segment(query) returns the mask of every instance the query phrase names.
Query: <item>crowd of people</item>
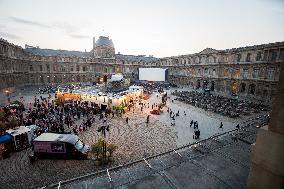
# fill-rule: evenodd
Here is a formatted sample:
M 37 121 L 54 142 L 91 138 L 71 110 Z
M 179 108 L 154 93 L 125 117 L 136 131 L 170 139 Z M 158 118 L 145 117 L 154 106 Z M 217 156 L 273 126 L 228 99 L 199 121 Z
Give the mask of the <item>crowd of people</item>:
M 221 114 L 225 116 L 233 117 L 237 117 L 243 115 L 249 115 L 253 113 L 258 113 L 261 111 L 267 111 L 271 108 L 263 104 L 250 102 L 237 99 L 232 99 L 227 97 L 216 95 L 200 93 L 195 91 L 176 91 L 172 94 L 178 97 L 177 100 L 181 101 L 188 104 L 201 108 L 207 111 L 213 111 L 213 112 Z
M 39 133 L 44 132 L 66 133 L 66 127 L 69 133 L 72 132 L 75 134 L 86 131 L 95 123 L 101 121 L 106 124 L 107 117 L 110 116 L 114 117 L 116 112 L 109 110 L 103 112 L 98 105 L 92 102 L 73 101 L 70 103 L 64 104 L 57 104 L 51 99 L 51 95 L 45 98 L 41 96 L 39 98 L 35 96 L 34 101 L 25 107 L 26 111 L 18 108 L 14 113 L 17 119 L 19 125 L 37 125 L 40 129 Z M 203 109 L 207 111 L 212 111 L 226 116 L 235 117 L 241 115 L 245 115 L 261 111 L 265 111 L 269 109 L 267 106 L 260 104 L 233 99 L 221 96 L 215 96 L 208 94 L 204 94 L 193 91 L 176 91 L 171 94 L 177 96 L 177 100 L 184 102 Z M 175 127 L 175 120 L 180 116 L 187 116 L 186 112 L 175 112 L 168 107 L 167 111 L 171 119 L 171 125 Z M 200 133 L 198 126 L 198 122 L 192 119 L 188 126 L 193 129 L 193 139 L 199 139 Z M 139 103 L 141 112 L 147 108 L 151 110 L 159 108 L 160 103 L 150 103 Z M 79 87 L 81 86 L 70 85 L 65 87 L 72 90 L 75 87 Z M 44 90 L 47 91 L 53 88 L 47 85 Z M 149 123 L 150 115 L 148 115 L 146 119 L 146 123 Z M 129 117 L 126 117 L 126 125 L 129 121 Z M 219 128 L 223 129 L 223 124 L 222 121 Z M 95 119 L 95 115 L 99 114 L 98 120 Z M 134 103 L 132 108 L 134 113 L 135 105 Z M 127 108 L 131 111 L 131 105 Z M 175 99 L 170 99 L 172 103 Z M 98 132 L 102 130 L 98 128 Z
M 198 121 L 191 120 L 190 125 L 189 123 L 189 127 L 194 129 L 193 132 L 193 139 L 199 139 L 200 135 L 200 131 L 198 127 L 199 125 L 198 126 Z M 174 112 L 169 108 L 168 107 L 167 112 L 169 115 L 171 119 L 171 126 L 175 126 L 175 122 L 176 118 L 180 116 L 180 114 L 179 109 L 176 113 Z M 187 114 L 184 110 L 183 115 L 183 116 L 187 116 Z
M 93 125 L 100 122 L 106 123 L 107 117 L 112 115 L 113 118 L 116 112 L 108 111 L 103 112 L 98 105 L 92 102 L 88 102 L 74 101 L 71 103 L 59 105 L 49 98 L 51 97 L 43 98 L 44 97 L 37 98 L 35 95 L 34 102 L 29 104 L 26 108 L 26 111 L 22 111 L 17 114 L 19 118 L 19 125 L 26 125 L 24 126 L 33 125 L 37 125 L 39 128 L 38 134 L 45 132 L 62 133 L 72 133 L 77 134 L 85 131 Z M 97 121 L 95 115 L 99 115 Z M 68 132 L 65 132 L 67 128 Z
M 57 85 L 48 85 L 46 86 L 41 87 L 38 89 L 38 93 L 41 94 L 46 94 L 55 93 L 57 89 Z

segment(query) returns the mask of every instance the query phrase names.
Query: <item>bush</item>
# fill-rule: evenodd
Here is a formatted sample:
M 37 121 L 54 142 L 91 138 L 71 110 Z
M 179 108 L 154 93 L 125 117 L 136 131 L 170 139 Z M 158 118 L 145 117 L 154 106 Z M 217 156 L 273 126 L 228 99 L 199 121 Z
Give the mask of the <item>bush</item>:
M 105 139 L 100 138 L 97 142 L 92 145 L 91 146 L 91 153 L 95 154 L 96 160 L 103 160 L 104 155 L 106 155 L 104 156 L 108 158 L 105 160 L 109 160 L 109 157 L 112 157 L 113 153 L 117 148 L 117 146 L 111 143 L 109 145 L 105 140 Z M 103 149 L 104 143 L 106 146 L 106 152 L 105 152 L 106 154 L 102 154 L 104 153 Z M 107 151 L 108 153 L 108 154 L 106 153 Z

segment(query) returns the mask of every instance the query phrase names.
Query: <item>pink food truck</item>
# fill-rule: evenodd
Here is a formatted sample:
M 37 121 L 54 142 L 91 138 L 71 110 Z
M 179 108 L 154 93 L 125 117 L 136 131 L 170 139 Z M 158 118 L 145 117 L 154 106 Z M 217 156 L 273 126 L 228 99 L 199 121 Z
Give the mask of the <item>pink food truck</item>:
M 83 159 L 87 159 L 88 153 L 90 150 L 90 146 L 85 144 L 81 141 L 80 141 L 78 136 L 73 134 L 65 134 L 47 133 L 43 133 L 32 141 L 33 150 L 35 158 L 50 158 Z

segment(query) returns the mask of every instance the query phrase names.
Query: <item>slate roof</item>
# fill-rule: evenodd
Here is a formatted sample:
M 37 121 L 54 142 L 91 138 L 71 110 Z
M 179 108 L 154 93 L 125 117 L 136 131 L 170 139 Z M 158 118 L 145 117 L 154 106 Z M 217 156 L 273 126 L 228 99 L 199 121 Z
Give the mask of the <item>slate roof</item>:
M 34 48 L 28 48 L 24 49 L 25 52 L 30 53 L 35 55 L 48 56 L 54 56 L 71 57 L 90 57 L 91 55 L 92 54 L 88 52 L 76 51 L 61 50 L 45 49 L 38 48 L 32 47 Z

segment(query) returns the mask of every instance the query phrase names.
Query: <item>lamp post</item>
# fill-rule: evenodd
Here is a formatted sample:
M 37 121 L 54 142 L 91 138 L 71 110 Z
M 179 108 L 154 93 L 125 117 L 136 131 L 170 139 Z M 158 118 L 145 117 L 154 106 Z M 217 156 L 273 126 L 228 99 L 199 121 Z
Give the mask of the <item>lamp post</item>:
M 102 145 L 102 149 L 103 161 L 106 162 L 107 154 L 106 156 L 107 152 L 107 144 L 105 140 L 106 136 L 106 131 L 109 131 L 109 127 L 106 122 L 106 125 L 104 125 L 98 128 L 100 129 L 96 130 L 99 132 L 102 132 L 100 133 L 104 136 L 104 140 Z
M 8 89 L 6 90 L 5 91 L 7 98 L 9 104 L 10 102 L 10 97 L 9 99 L 10 91 Z

